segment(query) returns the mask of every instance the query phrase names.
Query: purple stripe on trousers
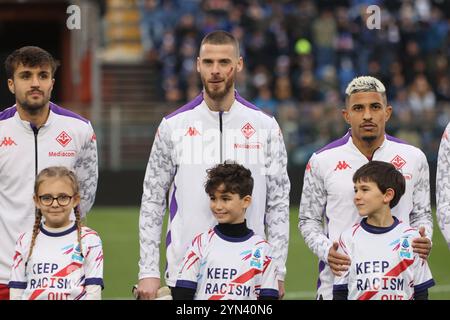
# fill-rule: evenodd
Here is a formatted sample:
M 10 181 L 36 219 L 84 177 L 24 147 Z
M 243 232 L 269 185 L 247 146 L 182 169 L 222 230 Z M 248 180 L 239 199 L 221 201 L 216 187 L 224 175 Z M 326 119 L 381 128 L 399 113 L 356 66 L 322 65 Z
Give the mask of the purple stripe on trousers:
M 167 259 L 166 257 L 165 271 L 165 272 L 167 275 L 168 277 L 168 264 Z
M 168 247 L 171 242 L 171 231 L 169 230 L 166 237 L 166 247 Z

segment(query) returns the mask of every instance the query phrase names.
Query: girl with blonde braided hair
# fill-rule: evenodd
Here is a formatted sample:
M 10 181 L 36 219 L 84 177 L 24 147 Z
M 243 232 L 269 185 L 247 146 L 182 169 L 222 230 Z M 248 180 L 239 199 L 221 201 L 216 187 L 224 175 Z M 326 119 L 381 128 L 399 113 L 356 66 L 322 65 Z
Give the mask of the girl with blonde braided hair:
M 9 284 L 11 300 L 21 299 L 34 300 L 60 300 L 101 299 L 101 290 L 103 286 L 103 254 L 101 240 L 95 231 L 82 225 L 78 206 L 80 202 L 79 186 L 75 173 L 64 167 L 48 167 L 40 172 L 36 179 L 34 194 L 34 200 L 36 207 L 36 216 L 32 232 L 22 234 L 17 241 L 11 277 Z M 74 221 L 71 216 L 72 210 L 75 217 Z

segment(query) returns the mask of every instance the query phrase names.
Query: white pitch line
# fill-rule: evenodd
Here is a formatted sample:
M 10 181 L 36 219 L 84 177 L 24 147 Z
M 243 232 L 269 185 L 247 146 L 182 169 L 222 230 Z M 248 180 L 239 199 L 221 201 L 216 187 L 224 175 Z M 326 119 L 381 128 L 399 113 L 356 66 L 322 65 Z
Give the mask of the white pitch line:
M 315 299 L 316 293 L 315 291 L 297 291 L 293 292 L 286 292 L 284 299 L 289 300 L 305 299 L 309 299 L 311 300 Z M 434 293 L 445 293 L 450 292 L 450 285 L 438 285 L 429 289 L 429 292 Z M 115 297 L 113 298 L 109 298 L 104 300 L 135 300 L 131 297 Z
M 285 297 L 285 299 L 293 299 L 291 300 L 300 299 L 315 299 L 316 293 L 317 292 L 311 291 L 297 291 L 295 292 L 286 292 Z M 437 285 L 429 289 L 429 292 L 434 293 L 445 293 L 450 292 L 450 285 Z

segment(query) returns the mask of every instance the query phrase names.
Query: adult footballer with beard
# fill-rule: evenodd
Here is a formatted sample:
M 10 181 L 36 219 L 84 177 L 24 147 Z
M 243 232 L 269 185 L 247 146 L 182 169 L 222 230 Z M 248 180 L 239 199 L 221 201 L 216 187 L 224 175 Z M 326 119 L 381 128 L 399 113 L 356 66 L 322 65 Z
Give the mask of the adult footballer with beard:
M 280 298 L 284 293 L 285 264 L 287 257 L 289 233 L 289 197 L 290 183 L 287 173 L 287 157 L 283 138 L 277 121 L 241 97 L 235 89 L 236 75 L 243 69 L 243 59 L 240 55 L 238 42 L 232 34 L 219 30 L 207 34 L 202 40 L 197 61 L 197 69 L 203 85 L 203 91 L 194 99 L 162 120 L 157 131 L 146 169 L 140 213 L 139 230 L 140 244 L 139 279 L 137 294 L 140 299 L 154 299 L 160 284 L 159 247 L 164 216 L 166 212 L 166 196 L 168 192 L 170 218 L 166 238 L 166 252 L 167 262 L 165 275 L 166 285 L 174 287 L 183 257 L 194 236 L 215 225 L 216 221 L 210 211 L 208 196 L 204 191 L 208 168 L 228 160 L 232 160 L 250 169 L 254 179 L 253 202 L 247 210 L 247 224 L 255 233 L 266 238 L 274 248 L 274 259 L 279 267 L 277 276 Z
M 387 104 L 386 91 L 384 86 L 378 79 L 368 76 L 354 78 L 348 85 L 345 94 L 345 106 L 342 112 L 345 120 L 351 127 L 343 137 L 327 145 L 312 155 L 306 167 L 299 211 L 299 229 L 307 245 L 319 259 L 319 273 L 317 299 L 332 300 L 333 281 L 335 276 L 348 269 L 350 257 L 336 252 L 338 245 L 337 241 L 341 233 L 360 221 L 357 209 L 353 202 L 354 192 L 352 177 L 357 169 L 372 160 L 390 162 L 404 175 L 406 182 L 406 191 L 400 202 L 392 209 L 392 214 L 402 221 L 420 230 L 421 237 L 413 240 L 413 249 L 423 258 L 427 258 L 431 249 L 432 227 L 433 227 L 430 200 L 429 168 L 426 157 L 421 150 L 385 133 L 385 127 L 392 113 L 392 106 Z
M 93 205 L 97 188 L 98 170 L 96 138 L 90 121 L 49 101 L 55 80 L 54 76 L 59 63 L 50 53 L 41 48 L 33 46 L 26 46 L 12 52 L 5 61 L 8 88 L 15 97 L 15 104 L 0 113 L 0 233 L 1 237 L 0 252 L 0 300 L 9 298 L 8 282 L 13 261 L 15 244 L 21 233 L 32 229 L 35 219 L 35 208 L 33 196 L 35 177 L 41 170 L 50 166 L 63 166 L 75 172 L 80 185 L 80 213 L 83 218 Z

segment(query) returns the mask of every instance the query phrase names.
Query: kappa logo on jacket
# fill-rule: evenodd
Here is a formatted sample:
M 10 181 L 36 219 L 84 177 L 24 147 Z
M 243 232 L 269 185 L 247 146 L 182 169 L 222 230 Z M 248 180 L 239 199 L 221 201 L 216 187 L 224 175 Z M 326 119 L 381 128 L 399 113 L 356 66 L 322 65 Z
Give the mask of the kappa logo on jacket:
M 185 135 L 186 136 L 196 136 L 201 135 L 199 131 L 194 127 L 189 127 Z
M 57 136 L 56 141 L 58 141 L 59 142 L 61 146 L 65 147 L 69 144 L 72 139 L 65 131 L 63 131 Z
M 4 137 L 0 144 L 0 147 L 6 147 L 15 145 L 17 146 L 16 142 L 10 137 Z
M 349 168 L 351 169 L 351 166 L 347 163 L 345 162 L 347 161 L 339 161 L 334 170 L 334 171 L 341 170 L 345 170 Z
M 310 171 L 311 170 L 311 166 L 310 161 L 309 161 L 306 166 L 306 171 Z

